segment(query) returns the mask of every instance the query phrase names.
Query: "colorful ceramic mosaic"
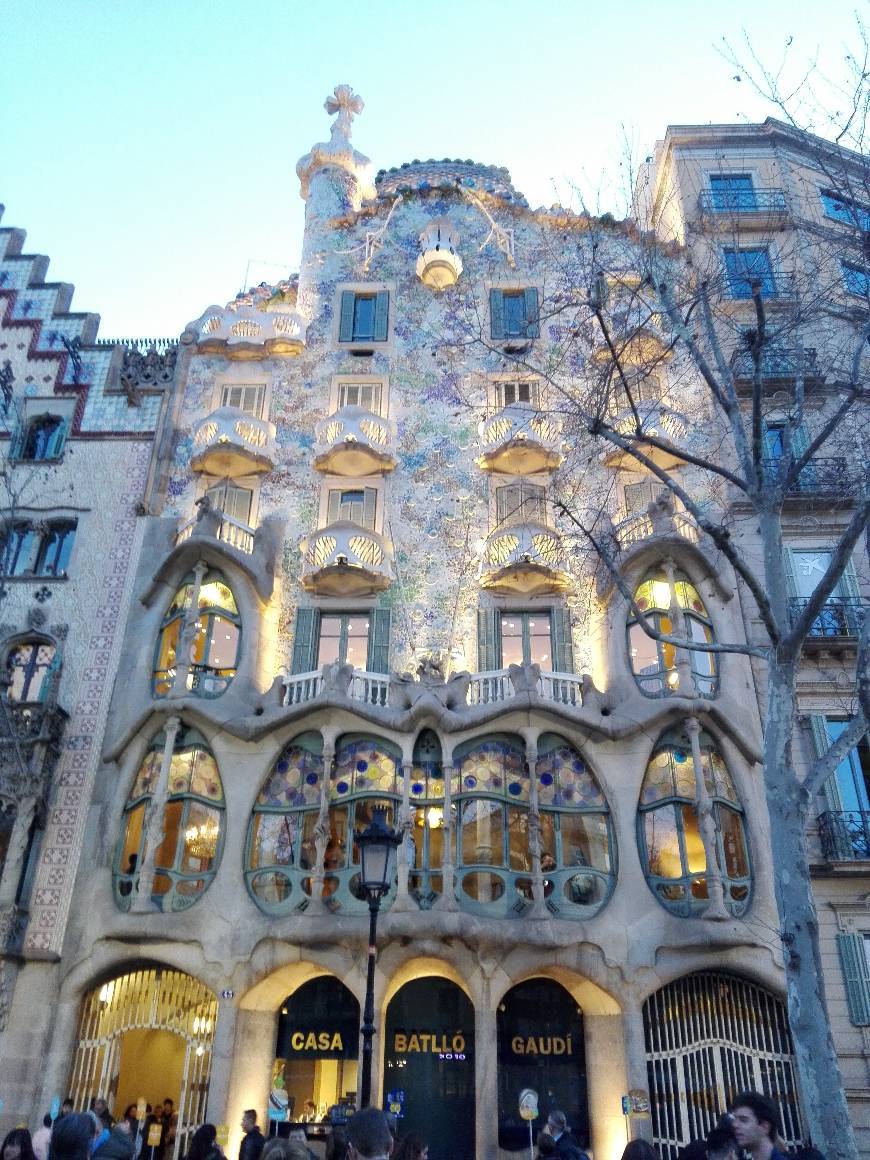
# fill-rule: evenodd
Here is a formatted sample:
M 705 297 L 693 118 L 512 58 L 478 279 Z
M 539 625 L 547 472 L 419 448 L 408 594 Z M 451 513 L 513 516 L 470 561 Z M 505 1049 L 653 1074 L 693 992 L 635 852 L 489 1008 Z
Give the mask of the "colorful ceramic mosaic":
M 323 770 L 323 757 L 298 746 L 289 746 L 280 756 L 256 800 L 256 807 L 272 809 L 295 809 L 318 805 L 320 797 L 320 782 Z
M 337 750 L 335 764 L 330 776 L 330 798 L 337 799 L 356 794 L 388 793 L 397 795 L 401 793 L 401 768 L 397 758 L 368 738 L 345 743 Z
M 577 751 L 568 746 L 558 746 L 538 758 L 536 768 L 538 783 L 538 800 L 540 805 L 561 808 L 606 810 L 606 802 L 599 786 Z

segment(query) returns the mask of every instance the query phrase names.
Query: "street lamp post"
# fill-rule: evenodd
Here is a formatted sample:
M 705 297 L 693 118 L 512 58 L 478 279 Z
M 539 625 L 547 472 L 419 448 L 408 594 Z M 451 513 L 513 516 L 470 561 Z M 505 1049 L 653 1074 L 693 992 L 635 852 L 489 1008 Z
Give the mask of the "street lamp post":
M 401 841 L 401 835 L 386 825 L 386 807 L 377 806 L 373 809 L 371 823 L 362 831 L 355 832 L 355 839 L 360 849 L 361 863 L 361 885 L 367 897 L 370 917 L 366 993 L 362 1027 L 362 1069 L 360 1089 L 360 1109 L 370 1105 L 373 1039 L 374 1031 L 374 987 L 377 922 L 381 901 L 392 885 L 395 872 L 395 858 L 396 850 Z

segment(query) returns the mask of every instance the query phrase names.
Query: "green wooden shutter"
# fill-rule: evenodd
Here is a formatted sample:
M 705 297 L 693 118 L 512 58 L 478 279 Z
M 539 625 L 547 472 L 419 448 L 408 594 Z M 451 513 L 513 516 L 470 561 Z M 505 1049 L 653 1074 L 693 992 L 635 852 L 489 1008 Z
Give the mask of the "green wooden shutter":
M 837 934 L 836 939 L 844 980 L 850 1020 L 854 1025 L 861 1026 L 870 1025 L 870 970 L 868 966 L 863 934 Z
M 500 612 L 496 609 L 486 609 L 480 608 L 478 612 L 478 671 L 483 672 L 498 670 L 501 666 L 500 629 Z
M 783 549 L 784 559 L 784 572 L 785 576 L 786 592 L 789 599 L 797 598 L 798 594 L 795 580 L 794 565 L 790 550 L 784 547 Z
M 504 298 L 503 291 L 496 289 L 490 289 L 490 305 L 491 335 L 492 339 L 502 339 L 505 337 L 504 332 Z
M 389 291 L 381 291 L 376 294 L 374 321 L 374 332 L 373 337 L 375 341 L 387 342 L 388 332 L 389 306 Z
M 338 521 L 340 517 L 341 495 L 341 490 L 337 489 L 331 489 L 328 494 L 327 517 L 326 521 L 328 525 Z
M 353 342 L 353 322 L 356 294 L 352 291 L 343 291 L 341 295 L 339 333 L 339 342 Z
M 823 714 L 809 714 L 809 722 L 815 755 L 820 758 L 825 755 L 831 743 L 831 739 L 827 729 L 826 720 Z M 842 802 L 839 790 L 839 785 L 836 772 L 824 784 L 823 791 L 829 811 L 838 812 L 842 811 Z
M 525 289 L 524 293 L 526 324 L 526 336 L 531 339 L 539 337 L 539 321 L 538 292 L 536 288 L 532 287 Z
M 567 608 L 555 607 L 551 611 L 551 625 L 553 670 L 562 673 L 574 673 L 574 666 L 570 614 Z
M 318 609 L 310 608 L 301 608 L 297 610 L 291 671 L 295 674 L 310 672 L 315 669 L 319 630 L 320 613 Z
M 374 673 L 389 674 L 389 653 L 391 613 L 389 609 L 372 609 L 369 614 L 369 635 L 367 659 L 367 671 Z
M 363 526 L 370 530 L 374 531 L 376 526 L 377 494 L 377 489 L 366 487 L 364 491 Z

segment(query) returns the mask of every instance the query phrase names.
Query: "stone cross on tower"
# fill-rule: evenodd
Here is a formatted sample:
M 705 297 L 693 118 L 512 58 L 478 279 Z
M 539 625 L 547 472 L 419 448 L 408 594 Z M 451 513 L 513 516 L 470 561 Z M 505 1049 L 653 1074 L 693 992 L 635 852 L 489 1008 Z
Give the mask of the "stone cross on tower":
M 350 85 L 343 84 L 335 87 L 332 95 L 326 98 L 324 106 L 329 115 L 338 114 L 336 119 L 331 128 L 331 145 L 336 146 L 349 143 L 352 132 L 352 122 L 354 117 L 361 114 L 364 108 L 364 102 L 360 95 L 354 93 Z

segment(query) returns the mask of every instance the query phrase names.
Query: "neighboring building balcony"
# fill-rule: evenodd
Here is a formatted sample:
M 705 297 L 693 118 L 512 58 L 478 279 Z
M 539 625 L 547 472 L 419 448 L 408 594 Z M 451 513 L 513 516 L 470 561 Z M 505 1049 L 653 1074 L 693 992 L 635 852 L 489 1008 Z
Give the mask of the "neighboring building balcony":
M 800 472 L 798 478 L 788 487 L 786 499 L 804 499 L 816 497 L 826 501 L 835 498 L 840 500 L 854 495 L 853 478 L 846 457 L 812 457 Z M 765 473 L 769 478 L 774 477 L 781 468 L 781 460 L 767 459 L 762 462 Z
M 253 553 L 254 549 L 255 529 L 223 513 L 218 513 L 219 519 L 216 534 L 216 539 L 249 555 Z M 180 525 L 176 538 L 176 546 L 191 538 L 199 521 L 198 517 L 194 517 Z
M 364 477 L 372 474 L 392 471 L 396 465 L 394 424 L 357 405 L 347 405 L 316 425 L 315 431 L 317 442 L 313 466 L 318 470 L 346 477 Z
M 518 475 L 525 475 L 556 469 L 563 460 L 560 432 L 561 428 L 558 421 L 535 410 L 532 406 L 512 403 L 479 424 L 482 450 L 478 463 L 483 469 Z
M 245 305 L 235 310 L 215 308 L 207 312 L 202 319 L 197 341 L 199 353 L 217 353 L 236 360 L 260 359 L 276 355 L 291 356 L 300 354 L 306 345 L 306 325 L 301 315 L 294 310 L 266 311 Z
M 522 674 L 503 669 L 495 671 L 477 673 L 468 677 L 464 700 L 468 706 L 490 705 L 509 702 L 516 697 L 515 681 L 522 681 Z M 372 673 L 355 669 L 347 686 L 346 694 L 349 699 L 363 704 L 394 708 L 398 700 L 396 683 L 389 675 Z M 581 707 L 583 700 L 583 679 L 576 674 L 558 673 L 542 671 L 537 678 L 533 691 L 541 700 L 566 707 Z M 323 668 L 311 672 L 284 677 L 283 705 L 288 706 L 309 703 L 324 694 L 326 682 Z M 401 688 L 401 697 L 407 694 L 407 685 L 403 682 Z
M 860 599 L 849 597 L 833 597 L 828 598 L 810 627 L 805 647 L 827 647 L 854 641 L 860 634 L 866 609 Z M 796 597 L 790 599 L 790 611 L 792 622 L 796 621 L 808 604 L 808 598 Z
M 743 188 L 727 190 L 702 190 L 699 195 L 698 210 L 707 223 L 719 228 L 732 228 L 752 230 L 776 228 L 785 226 L 789 220 L 788 202 L 784 190 L 776 188 Z
M 191 470 L 229 479 L 272 470 L 276 459 L 275 424 L 251 415 L 235 407 L 221 407 L 210 414 L 194 428 Z
M 818 819 L 820 840 L 823 856 L 827 862 L 843 862 L 870 861 L 870 814 L 866 811 L 847 811 L 843 812 L 824 812 Z
M 491 533 L 487 541 L 480 571 L 480 583 L 483 588 L 525 596 L 533 596 L 557 593 L 565 590 L 571 582 L 561 538 L 557 532 L 544 524 L 530 521 L 503 526 Z
M 762 388 L 766 391 L 779 389 L 783 386 L 793 383 L 796 378 L 803 377 L 805 385 L 818 385 L 822 378 L 818 368 L 817 350 L 813 348 L 774 348 L 763 351 L 760 368 Z M 740 395 L 751 391 L 754 383 L 755 367 L 751 354 L 747 349 L 734 352 L 731 358 L 731 368 L 737 390 Z
M 303 544 L 303 562 L 301 582 L 305 589 L 321 595 L 348 597 L 368 594 L 386 589 L 391 583 L 392 549 L 387 540 L 377 533 L 350 521 L 338 521 L 311 534 Z

